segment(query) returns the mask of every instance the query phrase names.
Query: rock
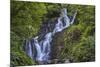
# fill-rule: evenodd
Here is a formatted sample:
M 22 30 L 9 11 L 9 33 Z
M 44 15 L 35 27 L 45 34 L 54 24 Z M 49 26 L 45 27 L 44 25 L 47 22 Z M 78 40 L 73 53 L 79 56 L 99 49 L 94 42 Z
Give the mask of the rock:
M 64 63 L 70 63 L 70 60 L 68 59 L 66 59 Z
M 52 44 L 51 51 L 52 49 L 51 53 L 52 52 L 51 54 L 52 56 L 51 55 L 52 59 L 60 59 L 61 58 L 61 54 L 62 50 L 64 47 L 64 41 L 63 37 L 64 39 L 63 34 L 62 32 L 58 33 L 54 36 L 54 38 Z

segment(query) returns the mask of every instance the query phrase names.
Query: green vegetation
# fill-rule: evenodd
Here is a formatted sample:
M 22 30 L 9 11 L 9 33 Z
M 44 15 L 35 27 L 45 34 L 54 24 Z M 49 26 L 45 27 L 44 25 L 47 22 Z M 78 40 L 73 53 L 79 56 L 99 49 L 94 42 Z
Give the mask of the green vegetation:
M 75 10 L 77 10 L 78 14 L 77 15 L 76 20 L 74 24 L 74 25 L 71 26 L 63 32 L 63 34 L 56 38 L 55 39 L 55 43 L 54 43 L 55 45 L 59 43 L 60 43 L 58 46 L 64 45 L 64 47 L 62 46 L 63 49 L 62 50 L 60 53 L 60 55 L 57 55 L 55 51 L 55 55 L 59 57 L 60 58 L 65 59 L 69 59 L 73 62 L 82 62 L 95 61 L 95 7 L 93 6 L 88 6 L 82 5 L 84 6 L 80 5 L 82 6 L 76 5 L 67 5 L 68 11 Z M 58 47 L 54 48 L 58 50 Z M 58 53 L 60 51 L 59 49 Z M 69 14 L 70 16 L 70 11 Z
M 86 5 L 76 5 L 62 4 L 44 3 L 33 2 L 15 1 L 11 1 L 11 35 L 11 66 L 20 65 L 32 65 L 37 64 L 31 58 L 26 55 L 24 50 L 23 48 L 25 40 L 27 40 L 35 36 L 36 36 L 39 31 L 40 27 L 42 24 L 42 22 L 47 21 L 49 19 L 51 19 L 53 22 L 60 14 L 60 10 L 63 8 L 67 8 L 68 10 L 68 14 L 69 16 L 73 15 L 74 10 L 77 10 L 77 14 L 78 13 L 76 17 L 75 23 L 61 33 L 58 33 L 58 35 L 54 40 L 54 45 L 55 45 L 53 49 L 56 50 L 57 50 L 59 45 L 61 47 L 64 49 L 58 50 L 58 52 L 54 51 L 55 57 L 56 58 L 65 59 L 69 59 L 73 61 L 74 62 L 79 62 L 94 61 L 95 59 L 95 8 L 94 6 Z M 61 54 L 58 54 L 59 53 Z
M 11 64 L 14 65 L 31 65 L 36 63 L 32 62 L 32 59 L 27 56 L 23 50 L 23 46 L 26 39 L 30 39 L 32 37 L 36 35 L 39 30 L 40 26 L 42 23 L 41 23 L 43 15 L 46 13 L 46 7 L 43 5 L 45 4 L 37 3 L 23 2 L 11 1 Z

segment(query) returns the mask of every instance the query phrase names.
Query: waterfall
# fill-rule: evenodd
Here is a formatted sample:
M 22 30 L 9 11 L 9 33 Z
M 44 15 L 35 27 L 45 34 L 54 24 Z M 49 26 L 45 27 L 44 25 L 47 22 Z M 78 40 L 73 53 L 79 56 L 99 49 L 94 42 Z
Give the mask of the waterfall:
M 65 29 L 67 28 L 72 24 L 73 24 L 74 21 L 77 13 L 76 11 L 75 14 L 74 13 L 72 21 L 70 20 L 67 14 L 67 9 L 63 8 L 65 9 L 62 9 L 62 14 L 59 18 L 58 16 L 57 22 L 54 27 L 53 31 L 51 33 L 51 31 L 45 34 L 44 38 L 41 40 L 40 41 L 38 40 L 39 36 L 37 36 L 33 38 L 32 39 L 32 44 L 30 41 L 26 44 L 29 45 L 25 47 L 27 48 L 26 51 L 27 55 L 38 62 L 49 63 L 51 50 L 51 43 L 53 39 L 53 37 L 56 33 L 60 32 Z M 32 48 L 35 48 L 36 49 L 36 53 L 34 54 L 36 54 L 35 58 L 34 56 Z M 35 46 L 32 46 L 33 45 Z

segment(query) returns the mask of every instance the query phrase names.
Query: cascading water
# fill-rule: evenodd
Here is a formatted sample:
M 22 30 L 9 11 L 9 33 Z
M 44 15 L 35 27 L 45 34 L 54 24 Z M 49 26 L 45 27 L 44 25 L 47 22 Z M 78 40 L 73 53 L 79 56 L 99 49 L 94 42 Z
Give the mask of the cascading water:
M 37 36 L 33 38 L 32 39 L 32 40 L 27 43 L 26 48 L 27 49 L 25 49 L 28 56 L 32 58 L 32 59 L 37 61 L 38 62 L 42 62 L 43 64 L 46 63 L 44 64 L 49 63 L 51 50 L 51 44 L 53 37 L 55 34 L 55 33 L 60 32 L 71 25 L 69 24 L 73 24 L 74 21 L 77 13 L 76 11 L 73 17 L 72 22 L 67 15 L 67 11 L 64 7 L 64 9 L 62 9 L 62 15 L 57 19 L 57 23 L 56 23 L 52 32 L 51 31 L 47 33 L 44 35 L 44 39 L 40 40 L 41 41 L 38 40 L 39 36 Z M 36 51 L 35 55 L 36 54 L 35 56 L 33 51 L 34 51 L 32 48 L 33 46 L 36 50 Z

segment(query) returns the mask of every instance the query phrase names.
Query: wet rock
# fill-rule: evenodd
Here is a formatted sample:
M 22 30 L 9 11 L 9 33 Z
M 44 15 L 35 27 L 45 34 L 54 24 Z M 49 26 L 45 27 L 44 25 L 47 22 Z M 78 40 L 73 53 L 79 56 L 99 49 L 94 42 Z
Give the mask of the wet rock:
M 52 59 L 56 59 L 54 58 L 60 59 L 61 58 L 61 54 L 62 50 L 64 47 L 64 39 L 63 32 L 59 32 L 61 33 L 58 33 L 55 35 L 52 43 L 53 43 L 51 48 L 52 52 L 51 50 L 52 54 L 51 52 L 52 56 Z
M 70 60 L 68 59 L 66 59 L 64 63 L 70 63 Z
M 53 19 L 51 21 L 51 19 L 44 22 L 43 23 L 40 28 L 40 30 L 38 34 L 39 36 L 39 41 L 43 40 L 45 35 L 49 32 L 52 32 L 54 28 L 56 23 L 57 23 L 57 18 Z

